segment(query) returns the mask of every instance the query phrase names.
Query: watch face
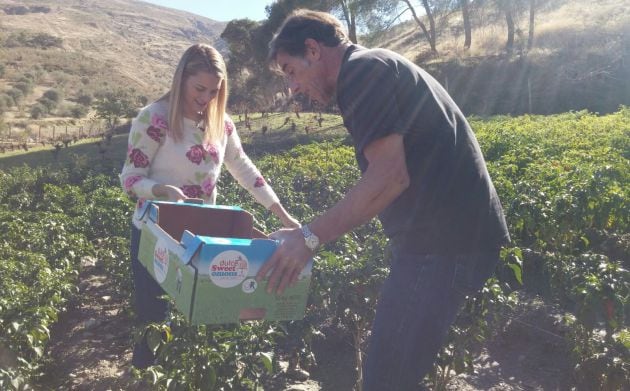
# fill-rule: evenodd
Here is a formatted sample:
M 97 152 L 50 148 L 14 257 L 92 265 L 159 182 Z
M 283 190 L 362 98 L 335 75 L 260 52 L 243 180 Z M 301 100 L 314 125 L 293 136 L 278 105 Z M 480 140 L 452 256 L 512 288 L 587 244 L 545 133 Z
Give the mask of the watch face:
M 304 236 L 306 246 L 312 251 L 315 251 L 319 244 L 319 239 L 316 235 L 311 232 L 307 225 L 302 226 L 302 232 Z
M 310 236 L 306 238 L 306 245 L 312 250 L 314 250 L 318 245 L 318 240 L 312 233 Z

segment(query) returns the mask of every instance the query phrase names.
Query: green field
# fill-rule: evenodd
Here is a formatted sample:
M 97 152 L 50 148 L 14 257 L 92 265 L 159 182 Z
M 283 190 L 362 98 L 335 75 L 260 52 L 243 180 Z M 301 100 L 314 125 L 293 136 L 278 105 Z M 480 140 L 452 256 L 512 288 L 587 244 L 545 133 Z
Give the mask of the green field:
M 551 116 L 497 117 L 471 120 L 505 211 L 513 244 L 502 252 L 503 260 L 484 290 L 467 304 L 452 330 L 433 375 L 426 381 L 435 388 L 445 385 L 451 373 L 471 370 L 473 352 L 482 340 L 502 330 L 520 291 L 529 293 L 560 309 L 562 330 L 574 370 L 564 386 L 592 390 L 617 390 L 630 381 L 630 331 L 627 324 L 630 307 L 630 109 L 622 107 L 618 112 L 601 116 L 586 112 L 573 112 Z M 126 152 L 126 134 L 114 136 L 103 155 L 94 141 L 62 149 L 56 160 L 48 149 L 0 158 L 0 348 L 13 352 L 14 364 L 0 368 L 0 389 L 11 389 L 36 382 L 47 360 L 48 331 L 75 292 L 81 256 L 95 255 L 128 298 L 132 296 L 128 265 L 128 224 L 133 204 L 120 189 L 117 176 Z M 191 326 L 176 311 L 169 317 L 173 338 L 155 339 L 160 365 L 145 373 L 157 389 L 204 388 L 210 384 L 227 389 L 251 388 L 269 381 L 279 370 L 275 356 L 285 354 L 279 347 L 292 343 L 305 361 L 311 355 L 310 343 L 323 325 L 335 324 L 359 352 L 364 349 L 378 291 L 388 269 L 384 235 L 376 219 L 328 245 L 316 258 L 306 320 L 289 324 L 250 322 L 237 327 Z M 250 130 L 234 115 L 246 149 L 291 213 L 301 221 L 307 221 L 339 200 L 360 175 L 339 117 L 325 115 L 321 129 L 312 114 L 303 113 L 294 130 L 289 124 L 296 114 L 254 115 Z M 261 207 L 226 173 L 220 180 L 218 204 L 239 205 L 254 213 L 256 226 L 267 233 L 279 228 L 279 222 Z M 351 387 L 357 374 L 348 372 L 346 382 Z M 330 358 L 318 357 L 324 363 Z

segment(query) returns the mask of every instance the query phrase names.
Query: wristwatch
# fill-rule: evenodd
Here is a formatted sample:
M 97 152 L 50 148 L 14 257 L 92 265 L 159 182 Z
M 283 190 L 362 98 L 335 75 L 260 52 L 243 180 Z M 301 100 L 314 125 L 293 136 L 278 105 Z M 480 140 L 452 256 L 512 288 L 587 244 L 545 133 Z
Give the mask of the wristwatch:
M 305 241 L 306 246 L 313 252 L 315 252 L 319 245 L 319 238 L 312 232 L 308 226 L 308 225 L 304 224 L 301 228 L 302 233 Z

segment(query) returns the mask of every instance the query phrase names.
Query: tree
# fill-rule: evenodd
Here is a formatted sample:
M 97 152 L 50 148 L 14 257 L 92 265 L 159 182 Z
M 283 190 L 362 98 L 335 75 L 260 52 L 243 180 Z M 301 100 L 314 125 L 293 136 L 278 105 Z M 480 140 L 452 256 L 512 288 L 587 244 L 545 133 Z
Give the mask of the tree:
M 463 24 L 465 36 L 464 49 L 470 49 L 471 45 L 471 40 L 472 36 L 471 29 L 470 17 L 469 0 L 460 0 L 460 4 L 462 13 Z
M 266 63 L 267 47 L 265 43 L 271 39 L 271 32 L 266 32 L 261 23 L 245 19 L 230 21 L 220 37 L 228 43 L 230 51 L 227 61 L 227 66 L 231 84 L 230 105 L 244 105 L 249 108 L 256 109 L 261 107 L 268 96 L 273 95 L 267 91 L 277 78 L 268 68 Z
M 357 43 L 356 24 L 357 13 L 357 9 L 358 1 L 344 0 L 339 0 L 339 6 L 341 9 L 342 14 L 348 30 L 348 37 L 353 43 Z
M 396 8 L 392 4 L 391 0 L 330 0 L 328 3 L 319 1 L 321 7 L 328 11 L 332 11 L 340 15 L 341 19 L 345 22 L 348 32 L 348 38 L 354 43 L 358 43 L 357 32 L 358 28 L 363 27 L 368 31 L 371 27 L 371 23 L 375 18 L 372 17 L 375 11 L 378 15 L 379 11 L 387 10 L 391 11 Z
M 75 105 L 70 109 L 70 113 L 72 117 L 76 118 L 80 118 L 84 117 L 87 113 L 88 112 L 88 108 L 86 106 L 82 105 Z
M 61 99 L 61 94 L 55 89 L 50 89 L 45 92 L 44 91 L 43 97 L 55 102 L 59 103 Z
M 120 118 L 126 118 L 135 116 L 137 112 L 137 103 L 134 97 L 135 95 L 133 91 L 119 89 L 115 91 L 109 91 L 102 93 L 93 106 L 96 111 L 97 117 L 104 119 L 107 121 L 109 127 L 115 126 Z
M 425 11 L 430 22 L 430 30 L 427 29 L 425 25 L 418 16 L 413 5 L 412 5 L 410 0 L 401 0 L 407 5 L 407 9 L 411 12 L 414 19 L 423 32 L 430 46 L 432 53 L 437 53 L 435 31 L 435 24 L 431 8 L 429 5 L 427 0 L 422 1 Z
M 535 12 L 536 5 L 536 1 L 534 0 L 530 0 L 529 3 L 530 6 L 529 11 L 529 29 L 528 38 L 527 49 L 529 50 L 533 47 L 534 37 Z
M 91 105 L 93 100 L 93 98 L 90 94 L 84 93 L 80 93 L 80 95 L 76 98 L 76 102 L 79 103 L 79 104 L 87 107 Z
M 496 0 L 498 10 L 504 14 L 505 19 L 507 27 L 507 39 L 506 43 L 505 48 L 508 53 L 512 53 L 514 45 L 515 28 L 514 17 L 514 0 Z
M 45 116 L 48 112 L 48 108 L 43 105 L 44 104 L 38 103 L 34 105 L 33 105 L 30 112 L 30 115 L 32 119 L 38 119 Z
M 22 100 L 24 97 L 24 93 L 20 90 L 16 88 L 11 88 L 10 90 L 6 91 L 6 94 L 11 97 L 14 103 L 15 104 L 19 104 Z

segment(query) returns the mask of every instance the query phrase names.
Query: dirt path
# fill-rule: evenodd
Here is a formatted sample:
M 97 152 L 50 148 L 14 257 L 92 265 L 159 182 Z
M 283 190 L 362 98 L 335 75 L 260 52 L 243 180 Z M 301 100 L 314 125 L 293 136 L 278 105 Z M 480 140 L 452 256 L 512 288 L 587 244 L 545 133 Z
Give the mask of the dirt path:
M 78 301 L 71 304 L 69 311 L 62 315 L 57 325 L 52 331 L 50 351 L 52 362 L 42 384 L 43 388 L 54 390 L 88 390 L 92 391 L 119 390 L 130 390 L 131 376 L 126 372 L 130 365 L 131 355 L 131 337 L 132 323 L 122 296 L 114 290 L 114 286 L 103 271 L 94 266 L 94 262 L 87 261 L 84 265 L 80 278 Z
M 115 287 L 104 272 L 91 261 L 85 263 L 80 279 L 78 299 L 61 318 L 58 324 L 52 331 L 50 350 L 51 364 L 41 384 L 41 390 L 88 390 L 92 391 L 119 390 L 139 391 L 151 388 L 136 383 L 129 374 L 131 355 L 131 337 L 132 323 L 124 296 L 115 291 Z M 456 376 L 449 384 L 448 390 L 467 391 L 568 390 L 570 369 L 567 348 L 558 332 L 557 317 L 549 307 L 534 299 L 529 299 L 521 306 L 519 314 L 508 325 L 505 331 L 492 341 L 486 342 L 480 349 L 473 374 Z M 349 342 L 333 335 L 329 335 L 312 346 L 318 363 L 317 367 L 311 368 L 311 379 L 302 382 L 282 379 L 281 385 L 270 391 L 350 391 L 353 385 L 352 350 Z

